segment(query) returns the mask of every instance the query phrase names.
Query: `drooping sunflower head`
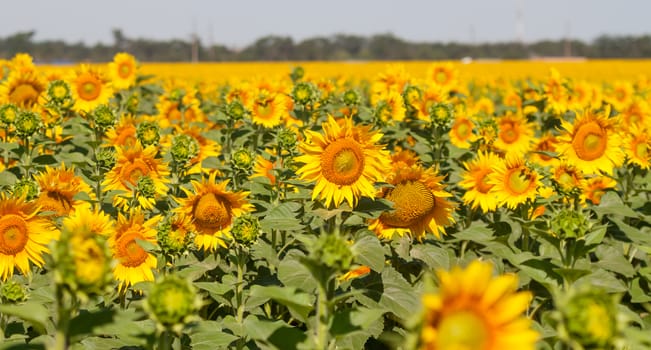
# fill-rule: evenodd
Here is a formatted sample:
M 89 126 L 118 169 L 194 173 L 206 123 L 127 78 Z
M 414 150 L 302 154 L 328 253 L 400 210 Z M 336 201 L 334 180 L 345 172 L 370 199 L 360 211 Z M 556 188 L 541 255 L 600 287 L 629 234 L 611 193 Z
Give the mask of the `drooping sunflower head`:
M 59 238 L 59 232 L 47 218 L 37 215 L 39 209 L 36 204 L 25 202 L 23 198 L 7 198 L 4 193 L 0 195 L 0 280 L 5 281 L 13 275 L 14 269 L 18 269 L 22 274 L 26 275 L 30 274 L 30 262 L 38 267 L 42 267 L 44 263 L 43 254 L 49 253 L 48 245 L 51 241 Z
M 128 216 L 123 215 L 119 212 L 115 232 L 108 240 L 113 256 L 117 263 L 113 270 L 113 276 L 120 284 L 120 289 L 123 290 L 131 285 L 143 281 L 153 281 L 154 277 L 152 269 L 156 267 L 156 257 L 152 254 L 146 251 L 137 241 L 143 241 L 156 246 L 156 226 L 160 220 L 160 216 L 155 216 L 147 220 L 142 212 L 136 210 L 130 212 Z
M 382 190 L 380 197 L 393 202 L 393 210 L 381 214 L 379 218 L 372 221 L 369 228 L 381 237 L 390 239 L 396 234 L 401 236 L 406 234 L 421 241 L 428 231 L 438 237 L 446 232 L 444 227 L 454 222 L 452 215 L 455 205 L 447 199 L 452 195 L 445 191 L 441 182 L 443 177 L 437 175 L 433 169 L 429 168 L 425 169 L 417 165 L 412 166 L 395 168 L 387 181 L 395 187 Z
M 70 78 L 69 82 L 72 88 L 72 94 L 75 101 L 73 109 L 82 112 L 89 112 L 98 106 L 107 103 L 113 94 L 113 89 L 101 71 L 88 65 L 81 65 Z
M 254 208 L 246 199 L 248 192 L 232 192 L 227 190 L 228 181 L 216 183 L 216 173 L 212 173 L 207 180 L 202 182 L 192 181 L 193 190 L 185 190 L 187 198 L 180 199 L 180 206 L 178 210 L 191 218 L 196 234 L 195 243 L 198 247 L 206 251 L 214 251 L 218 246 L 227 247 L 223 238 L 229 238 L 234 219 L 245 213 L 249 212 Z
M 459 182 L 459 185 L 466 190 L 462 198 L 465 204 L 469 204 L 474 210 L 479 206 L 484 213 L 496 210 L 498 203 L 495 193 L 491 191 L 494 185 L 488 183 L 489 175 L 493 173 L 493 167 L 498 164 L 502 163 L 504 160 L 493 153 L 484 153 L 480 152 L 475 160 L 464 164 L 465 171 L 462 175 L 462 181 Z
M 41 212 L 52 212 L 57 216 L 65 216 L 83 206 L 88 206 L 91 204 L 74 198 L 80 193 L 84 192 L 90 196 L 90 198 L 94 198 L 94 194 L 90 186 L 80 177 L 75 175 L 74 168 L 67 168 L 64 163 L 60 168 L 52 168 L 47 165 L 44 171 L 34 176 L 34 178 L 38 184 L 41 190 L 36 203 L 41 207 Z
M 388 153 L 378 142 L 382 136 L 380 132 L 370 130 L 368 126 L 355 126 L 351 119 L 342 119 L 338 121 L 330 116 L 327 122 L 322 124 L 323 134 L 311 131 L 306 131 L 308 140 L 302 143 L 299 148 L 304 153 L 295 160 L 305 164 L 297 172 L 301 179 L 316 183 L 312 195 L 313 199 L 319 198 L 324 200 L 327 207 L 331 205 L 338 206 L 345 200 L 351 207 L 355 206 L 360 197 L 365 196 L 375 198 L 374 182 L 383 180 L 384 176 L 390 168 Z
M 131 54 L 120 52 L 115 55 L 112 62 L 109 65 L 109 71 L 111 78 L 113 87 L 116 89 L 127 89 L 135 85 L 137 73 L 137 63 L 135 59 Z
M 533 350 L 539 334 L 531 328 L 531 321 L 523 315 L 530 303 L 531 292 L 517 292 L 518 281 L 516 275 L 508 274 L 492 277 L 493 266 L 487 262 L 474 261 L 465 269 L 456 267 L 449 271 L 438 270 L 437 274 L 439 282 L 439 293 L 425 293 L 422 298 L 423 310 L 423 321 L 420 339 L 420 349 L 452 350 L 465 349 L 489 350 L 512 349 Z
M 500 206 L 505 205 L 509 208 L 514 209 L 520 204 L 524 203 L 528 200 L 534 200 L 538 192 L 538 188 L 542 185 L 539 174 L 535 170 L 525 163 L 524 159 L 520 157 L 515 156 L 504 159 L 506 161 L 495 164 L 493 168 L 493 172 L 489 175 L 488 184 L 494 185 L 490 191 L 495 195 Z
M 561 157 L 574 164 L 587 174 L 592 174 L 602 171 L 606 173 L 611 173 L 614 167 L 622 164 L 624 159 L 624 153 L 621 148 L 621 140 L 617 135 L 615 129 L 615 120 L 609 117 L 610 113 L 610 108 L 606 108 L 603 112 L 596 112 L 586 111 L 584 114 L 577 116 L 573 123 L 562 121 L 562 126 L 566 131 L 559 139 L 559 143 L 557 149 Z

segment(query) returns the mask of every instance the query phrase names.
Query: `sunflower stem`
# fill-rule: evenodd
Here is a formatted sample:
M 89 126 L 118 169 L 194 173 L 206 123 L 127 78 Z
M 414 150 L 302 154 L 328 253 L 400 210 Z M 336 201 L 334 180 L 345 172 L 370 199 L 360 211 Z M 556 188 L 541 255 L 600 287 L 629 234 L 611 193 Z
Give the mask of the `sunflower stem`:
M 56 287 L 57 319 L 55 338 L 55 343 L 54 350 L 64 350 L 68 349 L 68 334 L 70 317 L 73 310 L 66 308 L 65 304 L 66 300 L 66 293 L 61 285 L 57 284 Z M 70 296 L 73 298 L 75 296 Z
M 164 330 L 159 336 L 157 349 L 160 350 L 170 350 L 172 349 L 172 345 L 174 341 L 174 337 L 173 333 L 167 330 Z
M 236 244 L 235 250 L 236 250 L 237 279 L 236 290 L 236 319 L 239 324 L 243 326 L 244 316 L 244 304 L 243 300 L 244 282 L 244 277 L 246 266 L 246 255 L 244 254 L 242 246 L 240 244 Z M 237 340 L 237 349 L 240 350 L 244 348 L 245 343 L 246 339 L 243 337 Z

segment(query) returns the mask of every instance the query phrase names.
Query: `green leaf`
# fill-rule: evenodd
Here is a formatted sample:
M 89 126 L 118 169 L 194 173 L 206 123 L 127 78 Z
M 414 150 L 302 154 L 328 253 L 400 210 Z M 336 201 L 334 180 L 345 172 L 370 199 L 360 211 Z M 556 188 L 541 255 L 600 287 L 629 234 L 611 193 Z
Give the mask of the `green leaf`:
M 37 331 L 43 335 L 46 331 L 46 327 L 49 317 L 49 313 L 46 307 L 40 304 L 28 302 L 20 305 L 0 305 L 0 313 L 11 316 L 15 316 L 32 324 Z
M 305 227 L 297 217 L 297 211 L 302 207 L 301 204 L 294 202 L 286 202 L 275 207 L 268 212 L 260 222 L 262 229 L 268 232 L 273 229 L 286 231 L 301 230 Z
M 199 278 L 205 274 L 205 273 L 214 269 L 219 265 L 219 261 L 217 259 L 214 255 L 209 255 L 202 261 L 197 261 L 196 258 L 192 256 L 185 260 L 179 261 L 177 264 L 178 272 L 176 272 L 177 276 L 188 279 L 193 281 Z
M 219 348 L 227 348 L 234 341 L 238 339 L 238 337 L 232 334 L 226 333 L 222 331 L 222 323 L 214 321 L 204 321 L 206 320 L 200 322 L 198 327 L 189 334 L 192 342 L 192 350 L 211 350 Z
M 600 204 L 591 208 L 597 213 L 599 218 L 605 215 L 617 215 L 627 217 L 638 217 L 641 215 L 633 210 L 629 206 L 625 205 L 617 193 L 611 191 L 605 193 L 601 198 Z
M 127 347 L 133 345 L 123 340 L 114 338 L 98 337 L 90 337 L 82 339 L 78 347 L 71 349 L 88 350 L 96 350 L 115 349 L 119 349 Z
M 16 175 L 9 171 L 4 171 L 0 172 L 0 186 L 13 186 L 16 182 L 18 179 Z
M 299 261 L 301 255 L 295 251 L 292 253 L 287 255 L 280 263 L 278 269 L 278 278 L 285 286 L 292 287 L 308 292 L 314 291 L 317 287 L 318 283 L 314 278 L 310 271 Z
M 433 245 L 425 244 L 416 244 L 412 246 L 410 254 L 413 258 L 418 259 L 422 261 L 431 269 L 446 269 L 446 270 L 450 268 L 450 257 L 448 252 L 444 249 Z
M 381 309 L 359 308 L 357 309 L 351 309 L 341 310 L 335 313 L 330 330 L 330 333 L 334 336 L 338 336 L 345 335 L 352 332 L 366 329 L 376 321 L 381 318 L 386 311 Z
M 602 289 L 608 293 L 616 293 L 625 292 L 629 289 L 622 281 L 618 279 L 610 273 L 602 269 L 598 269 L 592 273 L 577 280 L 577 283 L 584 282 L 592 286 Z
M 393 203 L 385 199 L 372 199 L 365 197 L 361 197 L 357 205 L 354 209 L 355 213 L 364 218 L 371 219 L 377 218 L 384 212 L 393 210 Z
M 274 321 L 260 320 L 253 316 L 249 316 L 244 321 L 244 326 L 248 336 L 255 340 L 259 341 L 265 344 L 269 344 L 275 346 L 276 349 L 297 349 L 299 344 L 306 340 L 307 336 L 304 332 L 281 321 Z
M 467 241 L 482 242 L 491 241 L 493 238 L 493 231 L 489 228 L 484 225 L 475 222 L 471 226 L 464 230 L 454 234 L 454 241 L 469 240 Z
M 374 271 L 381 272 L 385 264 L 385 260 L 384 249 L 376 235 L 367 231 L 364 232 L 368 233 L 360 237 L 357 237 L 351 249 L 355 257 L 356 262 L 367 266 Z
M 70 322 L 70 328 L 69 335 L 71 338 L 78 336 L 92 333 L 94 329 L 98 326 L 112 322 L 115 314 L 115 310 L 107 309 L 101 309 L 92 311 L 83 310 L 75 317 Z
M 643 280 L 639 277 L 632 280 L 631 285 L 629 292 L 631 296 L 631 302 L 636 303 L 646 303 L 651 302 L 651 293 L 648 292 L 648 285 L 645 281 L 644 283 L 647 287 L 647 292 L 642 287 Z
M 228 284 L 216 282 L 194 282 L 195 286 L 200 289 L 208 292 L 211 297 L 215 300 L 221 302 L 228 302 L 224 295 L 230 292 L 234 292 L 235 286 L 231 284 Z
M 32 159 L 33 164 L 46 165 L 58 164 L 59 162 L 53 155 L 49 155 L 45 154 L 46 155 L 40 155 Z
M 635 270 L 631 264 L 624 256 L 623 251 L 618 250 L 613 247 L 603 245 L 598 247 L 595 253 L 599 260 L 596 264 L 598 266 L 609 271 L 617 273 L 627 277 L 632 277 L 636 274 Z
M 251 256 L 256 260 L 263 260 L 267 262 L 271 266 L 277 268 L 280 262 L 277 256 L 277 254 L 273 247 L 268 243 L 264 241 L 259 239 L 251 248 Z
M 575 282 L 577 280 L 582 277 L 590 274 L 592 272 L 589 270 L 578 269 L 566 268 L 556 268 L 552 270 L 563 277 L 568 281 L 571 283 Z
M 355 279 L 351 284 L 355 288 L 365 290 L 363 294 L 356 296 L 357 300 L 363 305 L 371 309 L 383 309 L 394 314 L 398 317 L 406 320 L 415 314 L 420 308 L 420 302 L 417 296 L 420 293 L 413 287 L 394 269 L 390 267 L 385 267 L 381 274 L 371 273 L 362 278 Z
M 314 307 L 312 298 L 307 293 L 299 292 L 294 287 L 268 286 L 264 286 L 254 285 L 250 291 L 251 296 L 258 297 L 262 297 L 272 299 L 288 308 L 293 317 L 303 322 L 307 322 L 307 316 Z

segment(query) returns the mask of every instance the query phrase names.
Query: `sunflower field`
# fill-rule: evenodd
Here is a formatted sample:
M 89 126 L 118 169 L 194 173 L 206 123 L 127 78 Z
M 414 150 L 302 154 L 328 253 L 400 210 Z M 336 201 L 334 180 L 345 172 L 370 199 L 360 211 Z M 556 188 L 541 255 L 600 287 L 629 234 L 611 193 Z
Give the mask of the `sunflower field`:
M 128 53 L 117 53 L 111 63 L 58 67 L 36 66 L 27 53 L 0 62 L 0 349 L 426 349 L 451 350 L 552 349 L 651 349 L 651 74 L 649 62 L 580 62 L 565 64 L 515 62 L 459 64 L 454 62 L 188 65 L 140 64 Z

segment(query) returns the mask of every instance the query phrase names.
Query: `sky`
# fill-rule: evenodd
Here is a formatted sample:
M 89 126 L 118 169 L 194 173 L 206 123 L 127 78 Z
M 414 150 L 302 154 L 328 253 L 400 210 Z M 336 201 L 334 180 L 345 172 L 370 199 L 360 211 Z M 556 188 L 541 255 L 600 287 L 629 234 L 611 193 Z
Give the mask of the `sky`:
M 320 1 L 298 0 L 203 0 L 114 0 L 104 1 L 82 0 L 24 0 L 4 3 L 0 16 L 0 37 L 5 37 L 20 31 L 36 31 L 35 41 L 58 39 L 73 43 L 80 42 L 92 45 L 98 43 L 113 44 L 112 30 L 119 27 L 127 38 L 170 39 L 189 39 L 195 32 L 204 44 L 221 44 L 233 48 L 241 48 L 266 35 L 290 36 L 297 41 L 311 37 L 338 34 L 370 35 L 391 33 L 398 37 L 414 42 L 446 42 L 453 41 L 471 43 L 509 41 L 520 39 L 531 42 L 547 39 L 571 38 L 590 41 L 601 35 L 634 35 L 651 34 L 651 0 L 399 0 L 324 0 Z

